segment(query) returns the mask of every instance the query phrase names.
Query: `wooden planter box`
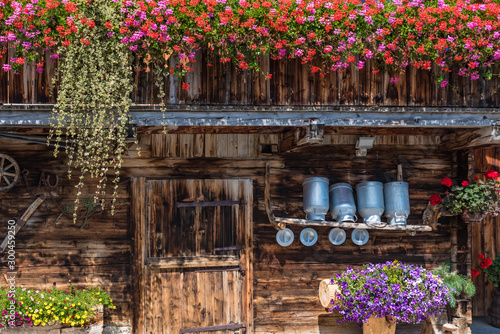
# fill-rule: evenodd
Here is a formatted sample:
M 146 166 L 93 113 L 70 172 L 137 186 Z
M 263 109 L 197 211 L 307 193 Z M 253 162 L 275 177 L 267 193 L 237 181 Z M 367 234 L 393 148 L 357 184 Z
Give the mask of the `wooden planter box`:
M 1 329 L 0 333 L 29 333 L 52 334 L 103 334 L 103 308 L 101 304 L 97 309 L 95 318 L 91 319 L 92 323 L 86 325 L 82 327 L 70 327 L 66 324 L 56 323 L 52 325 L 40 326 L 34 326 L 6 327 Z

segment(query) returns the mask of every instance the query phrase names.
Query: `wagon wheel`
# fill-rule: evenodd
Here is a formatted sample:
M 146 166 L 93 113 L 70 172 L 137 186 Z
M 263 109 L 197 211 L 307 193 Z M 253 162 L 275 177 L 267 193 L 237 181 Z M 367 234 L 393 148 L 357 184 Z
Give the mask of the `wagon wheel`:
M 17 163 L 13 158 L 8 155 L 4 154 L 0 154 L 0 191 L 7 191 L 11 189 L 16 183 L 19 179 L 20 175 L 20 171 L 19 167 Z

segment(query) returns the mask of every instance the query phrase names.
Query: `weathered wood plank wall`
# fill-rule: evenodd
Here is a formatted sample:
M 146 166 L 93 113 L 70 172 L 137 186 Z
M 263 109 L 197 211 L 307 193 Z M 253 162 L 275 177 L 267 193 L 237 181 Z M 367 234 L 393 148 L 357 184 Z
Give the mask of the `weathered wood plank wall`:
M 376 135 L 375 147 L 364 157 L 355 157 L 356 134 L 340 135 L 330 128 L 326 139 L 327 145 L 303 149 L 293 153 L 275 154 L 280 134 L 142 134 L 140 140 L 141 156 L 131 149 L 124 163 L 122 175 L 124 182 L 119 194 L 119 206 L 115 216 L 111 217 L 108 211 L 92 216 L 81 232 L 67 218 L 53 224 L 59 212 L 51 202 L 37 212 L 18 236 L 19 283 L 34 286 L 49 286 L 55 281 L 67 289 L 69 282 L 83 286 L 98 284 L 110 291 L 118 306 L 117 310 L 106 314 L 107 323 L 127 324 L 131 320 L 130 236 L 128 232 L 130 198 L 127 177 L 138 176 L 182 179 L 191 178 L 252 178 L 254 186 L 254 307 L 255 332 L 263 333 L 357 333 L 359 326 L 336 326 L 337 317 L 327 314 L 318 301 L 318 285 L 321 279 L 330 278 L 339 270 L 371 261 L 378 262 L 396 259 L 433 267 L 450 258 L 449 225 L 444 221 L 438 232 L 420 233 L 413 237 L 401 232 L 371 232 L 370 242 L 363 246 L 356 246 L 348 239 L 342 246 L 332 246 L 327 239 L 328 228 L 318 228 L 319 240 L 315 246 L 305 248 L 297 239 L 301 229 L 292 227 L 297 240 L 288 248 L 282 248 L 275 241 L 275 231 L 268 222 L 264 206 L 265 167 L 268 162 L 271 167 L 272 205 L 275 215 L 285 217 L 305 217 L 302 208 L 302 180 L 307 176 L 326 176 L 333 182 L 347 182 L 353 185 L 361 181 L 378 180 L 385 182 L 395 180 L 397 163 L 403 164 L 405 180 L 409 181 L 412 212 L 409 223 L 418 223 L 429 198 L 443 177 L 452 175 L 455 169 L 454 155 L 441 149 L 439 135 Z M 35 188 L 40 170 L 64 176 L 62 160 L 54 159 L 51 150 L 44 146 L 3 139 L 0 143 L 0 150 L 14 157 L 22 167 L 30 170 L 30 185 Z M 27 194 L 22 183 L 9 192 L 0 193 L 0 219 L 5 221 L 10 217 L 19 215 L 32 200 Z M 72 200 L 74 195 L 72 184 L 65 180 L 54 194 L 63 205 Z M 83 194 L 92 194 L 90 183 Z
M 477 254 L 484 254 L 493 259 L 499 255 L 500 243 L 500 218 L 487 216 L 482 223 L 472 224 L 472 243 L 471 247 L 472 263 L 472 268 L 479 270 L 478 267 L 481 260 L 477 258 Z M 488 316 L 494 294 L 495 288 L 492 282 L 488 280 L 485 274 L 480 272 L 478 276 L 473 279 L 477 292 L 473 299 L 473 316 Z M 490 148 L 482 148 L 474 150 L 474 173 L 481 179 L 484 173 L 489 169 L 500 170 L 500 147 L 492 147 Z
M 435 267 L 450 258 L 449 227 L 445 220 L 439 232 L 421 234 L 411 237 L 404 233 L 372 232 L 369 243 L 364 246 L 356 246 L 348 239 L 343 246 L 332 246 L 327 239 L 328 228 L 318 228 L 319 240 L 314 247 L 305 247 L 297 240 L 289 248 L 282 248 L 275 241 L 275 231 L 268 222 L 264 206 L 264 179 L 266 162 L 271 164 L 272 202 L 274 213 L 279 216 L 304 217 L 302 210 L 302 179 L 309 175 L 326 176 L 336 182 L 348 182 L 352 184 L 366 180 L 390 181 L 396 179 L 396 167 L 399 162 L 404 165 L 405 179 L 410 183 L 412 211 L 410 223 L 418 223 L 430 195 L 435 192 L 442 178 L 453 174 L 455 161 L 452 153 L 439 150 L 439 136 L 422 135 L 376 136 L 375 147 L 366 158 L 354 157 L 355 135 L 326 135 L 327 145 L 280 155 L 262 152 L 262 148 L 271 152 L 279 140 L 279 135 L 233 134 L 155 134 L 141 136 L 141 145 L 144 152 L 140 159 L 129 159 L 125 164 L 125 174 L 130 175 L 175 178 L 216 178 L 249 177 L 254 180 L 254 304 L 255 332 L 260 333 L 359 333 L 359 327 L 350 325 L 336 325 L 338 318 L 327 314 L 318 303 L 318 284 L 321 279 L 332 277 L 339 270 L 371 261 L 376 262 L 396 259 L 421 264 L 427 267 Z M 291 227 L 297 239 L 301 228 Z M 200 147 L 195 149 L 195 140 Z M 253 147 L 254 153 L 248 147 Z
M 56 222 L 57 218 L 61 212 L 43 186 L 36 194 L 47 193 L 47 198 L 20 231 L 16 237 L 16 253 L 17 277 L 16 284 L 36 289 L 53 287 L 54 281 L 60 289 L 68 289 L 71 284 L 82 289 L 92 285 L 101 287 L 109 292 L 117 306 L 116 310 L 104 312 L 107 324 L 128 325 L 131 313 L 129 264 L 130 260 L 130 239 L 128 235 L 129 204 L 130 205 L 128 183 L 124 183 L 120 188 L 117 209 L 115 215 L 111 216 L 109 210 L 91 216 L 83 229 L 79 231 L 82 219 L 74 226 L 72 219 L 62 217 Z M 59 186 L 51 191 L 52 196 L 63 208 L 75 198 L 76 190 L 74 181 L 70 182 L 65 175 L 65 162 L 61 158 L 55 159 L 52 152 L 47 146 L 0 138 L 0 152 L 12 156 L 18 163 L 21 169 L 29 170 L 28 185 L 31 191 L 36 191 L 41 172 L 51 176 L 51 184 L 55 181 L 54 175 L 61 176 Z M 21 181 L 11 191 L 0 193 L 0 238 L 6 235 L 8 218 L 19 218 L 36 197 L 29 194 L 25 182 Z M 92 194 L 95 183 L 90 179 L 82 194 Z M 1 285 L 6 285 L 2 275 L 6 272 L 6 262 L 2 259 L 0 274 L 2 281 Z
M 199 54 L 194 65 L 194 70 L 183 79 L 172 76 L 165 77 L 163 88 L 167 103 L 178 104 L 219 104 L 242 105 L 376 105 L 399 106 L 446 106 L 497 107 L 500 102 L 500 93 L 498 87 L 498 77 L 488 81 L 481 79 L 475 81 L 458 76 L 456 70 L 446 75 L 445 80 L 450 82 L 444 89 L 435 81 L 433 70 L 423 70 L 410 67 L 403 74 L 378 72 L 373 73 L 374 65 L 368 60 L 365 67 L 360 70 L 352 68 L 342 72 L 328 73 L 324 76 L 310 73 L 308 67 L 300 64 L 299 59 L 287 62 L 262 59 L 261 64 L 263 72 L 272 74 L 272 80 L 267 80 L 264 74 L 240 70 L 229 64 L 221 64 L 218 59 L 208 60 L 205 54 Z M 57 60 L 46 58 L 43 73 L 35 72 L 32 64 L 25 64 L 20 75 L 0 73 L 0 103 L 54 103 L 57 96 L 57 88 L 50 87 Z M 152 70 L 147 73 L 145 64 L 141 71 L 135 71 L 133 81 L 136 87 L 131 97 L 136 104 L 158 104 L 160 101 L 158 97 L 159 89 L 156 85 Z M 187 91 L 180 88 L 183 81 L 189 83 L 190 87 Z M 0 60 L 0 65 L 7 62 L 7 52 Z M 396 82 L 390 78 L 397 78 Z

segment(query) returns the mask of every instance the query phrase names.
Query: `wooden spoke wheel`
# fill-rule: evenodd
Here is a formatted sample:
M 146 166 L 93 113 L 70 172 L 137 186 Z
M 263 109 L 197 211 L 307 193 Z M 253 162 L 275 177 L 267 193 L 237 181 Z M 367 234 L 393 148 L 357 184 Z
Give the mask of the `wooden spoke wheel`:
M 20 177 L 20 169 L 18 164 L 13 158 L 8 155 L 4 154 L 0 154 L 0 191 L 7 191 L 11 189 L 16 184 Z

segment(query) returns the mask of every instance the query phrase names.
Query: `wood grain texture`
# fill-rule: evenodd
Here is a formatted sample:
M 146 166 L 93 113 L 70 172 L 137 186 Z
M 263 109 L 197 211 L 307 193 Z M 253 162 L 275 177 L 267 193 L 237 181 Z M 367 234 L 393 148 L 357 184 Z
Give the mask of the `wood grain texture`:
M 424 70 L 408 67 L 405 73 L 384 72 L 382 67 L 371 60 L 367 61 L 363 69 L 359 70 L 354 65 L 340 72 L 311 73 L 309 66 L 302 65 L 298 59 L 285 60 L 270 60 L 268 56 L 260 59 L 261 72 L 242 71 L 233 64 L 222 64 L 217 56 L 208 57 L 204 51 L 196 55 L 193 71 L 181 79 L 172 75 L 166 76 L 162 88 L 166 95 L 166 100 L 168 104 L 216 105 L 317 105 L 438 106 L 467 106 L 474 107 L 497 106 L 500 99 L 500 92 L 498 88 L 498 78 L 488 81 L 482 79 L 473 81 L 457 75 L 458 67 L 446 74 L 444 79 L 450 83 L 445 87 L 440 87 L 435 79 L 436 69 Z M 43 73 L 34 72 L 34 64 L 26 64 L 20 75 L 0 74 L 1 89 L 0 94 L 0 103 L 54 103 L 57 96 L 57 85 L 52 89 L 50 84 L 58 62 L 46 56 Z M 140 105 L 152 105 L 161 103 L 158 97 L 159 89 L 156 85 L 152 70 L 145 64 L 136 64 L 140 70 L 134 71 L 133 78 L 136 87 L 131 96 L 134 103 Z M 176 66 L 176 60 L 171 57 L 168 61 L 168 66 Z M 185 82 L 190 85 L 189 89 L 183 90 L 180 85 Z M 3 63 L 7 57 L 6 53 L 2 59 Z M 267 79 L 268 74 L 272 75 L 272 79 Z M 320 66 L 319 62 L 311 65 Z
M 481 223 L 471 224 L 472 236 L 472 241 L 469 251 L 471 255 L 472 263 L 472 267 L 477 269 L 481 260 L 476 255 L 481 254 L 494 260 L 498 255 L 498 249 L 500 242 L 500 219 L 497 217 L 486 217 Z M 474 316 L 488 316 L 490 310 L 493 296 L 496 289 L 486 276 L 485 274 L 481 273 L 476 277 L 472 279 L 476 287 L 476 294 L 472 300 L 472 310 Z M 486 171 L 490 169 L 500 170 L 500 150 L 497 146 L 489 148 L 478 148 L 473 151 L 474 157 L 474 172 L 477 177 L 483 178 Z
M 450 258 L 451 239 L 449 218 L 443 218 L 437 230 L 409 236 L 403 231 L 370 230 L 370 241 L 364 246 L 353 245 L 347 229 L 347 241 L 341 246 L 332 246 L 327 238 L 329 227 L 315 227 L 320 239 L 314 247 L 303 247 L 298 240 L 285 249 L 276 243 L 276 231 L 269 223 L 265 205 L 266 164 L 270 167 L 269 182 L 271 189 L 269 200 L 273 213 L 278 217 L 304 218 L 302 203 L 302 180 L 309 176 L 324 176 L 335 182 L 346 182 L 352 185 L 365 181 L 393 181 L 397 179 L 397 166 L 402 163 L 405 182 L 409 182 L 411 211 L 408 224 L 418 225 L 429 198 L 435 192 L 443 177 L 456 174 L 458 152 L 445 150 L 439 139 L 450 131 L 389 128 L 333 128 L 325 129 L 325 145 L 305 148 L 283 154 L 277 152 L 281 133 L 196 133 L 142 134 L 139 143 L 143 151 L 140 156 L 130 151 L 124 161 L 115 217 L 107 210 L 91 217 L 81 232 L 66 217 L 54 224 L 59 212 L 50 198 L 40 206 L 20 232 L 16 244 L 19 256 L 19 283 L 31 287 L 50 287 L 54 281 L 65 290 L 72 284 L 81 287 L 100 285 L 109 291 L 118 309 L 105 312 L 105 324 L 143 324 L 156 333 L 164 332 L 185 327 L 181 315 L 196 312 L 191 319 L 202 326 L 221 324 L 230 317 L 252 324 L 254 333 L 359 333 L 360 327 L 336 323 L 339 315 L 327 314 L 317 298 L 319 282 L 350 266 L 357 267 L 366 262 L 405 261 L 433 269 Z M 0 150 L 16 159 L 22 167 L 30 170 L 29 187 L 36 188 L 40 171 L 60 175 L 63 181 L 53 194 L 62 206 L 72 200 L 76 192 L 73 181 L 66 180 L 64 155 L 55 159 L 49 147 L 0 137 Z M 201 271 L 201 267 L 184 271 L 161 269 L 147 271 L 141 276 L 136 271 L 136 265 L 146 267 L 140 256 L 171 256 L 183 246 L 189 254 L 214 254 L 216 247 L 243 245 L 243 249 L 215 254 L 240 254 L 240 261 L 246 268 L 245 277 L 238 271 Z M 22 183 L 8 192 L 0 193 L 0 219 L 4 220 L 21 214 L 33 200 Z M 176 208 L 176 200 L 194 202 L 241 199 L 254 205 L 248 210 L 242 212 L 240 206 Z M 375 135 L 375 144 L 366 157 L 356 157 L 354 144 L 360 134 Z M 462 270 L 465 260 L 466 234 L 460 228 L 457 232 L 458 244 L 457 267 Z M 245 229 L 245 236 L 237 233 L 235 239 L 229 217 L 252 222 Z M 492 168 L 500 167 L 497 148 L 479 158 Z M 95 185 L 90 180 L 82 192 L 92 195 Z M 186 179 L 211 179 L 209 183 L 184 183 Z M 142 321 L 136 309 L 143 307 L 149 318 Z M 243 183 L 252 181 L 253 190 L 242 193 Z M 230 307 L 238 300 L 244 309 L 239 313 Z M 162 223 L 168 217 L 179 217 L 172 226 Z M 254 290 L 238 291 L 237 280 Z M 187 289 L 204 297 L 194 300 L 195 295 L 179 293 Z M 302 227 L 290 226 L 297 240 Z M 190 144 L 192 148 L 181 148 L 180 134 L 187 135 L 181 142 Z M 233 291 L 229 304 L 221 291 Z M 208 224 L 214 217 L 220 217 L 220 224 Z M 151 290 L 136 287 L 141 282 L 148 284 Z M 131 303 L 134 298 L 145 300 L 143 304 Z M 489 230 L 497 236 L 500 232 L 496 227 Z M 194 218 L 194 224 L 184 224 L 188 218 Z M 147 240 L 149 247 L 140 246 Z M 167 240 L 166 235 L 177 236 Z
M 144 317 L 144 332 L 149 333 L 159 333 L 200 332 L 198 328 L 238 323 L 244 324 L 248 333 L 253 333 L 252 318 L 248 313 L 253 312 L 252 271 L 252 248 L 250 244 L 252 239 L 251 209 L 252 205 L 252 192 L 251 181 L 239 179 L 230 180 L 218 179 L 192 179 L 176 180 L 146 180 L 147 187 L 146 206 L 149 209 L 144 246 L 148 250 L 147 267 L 142 268 L 144 278 L 141 287 L 145 294 L 143 311 Z M 201 201 L 230 201 L 236 203 L 230 206 L 211 206 L 179 207 L 174 204 L 185 199 Z M 237 249 L 223 249 L 229 245 L 242 245 Z M 161 310 L 171 309 L 167 316 Z M 160 297 L 165 292 L 167 299 Z M 142 333 L 142 327 L 135 330 Z M 157 209 L 164 206 L 165 210 Z M 220 334 L 225 330 L 221 327 Z M 202 332 L 210 331 L 206 328 Z

